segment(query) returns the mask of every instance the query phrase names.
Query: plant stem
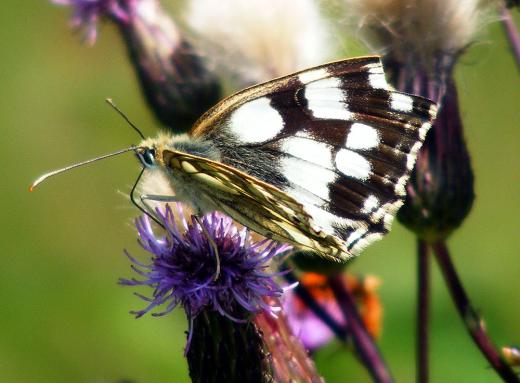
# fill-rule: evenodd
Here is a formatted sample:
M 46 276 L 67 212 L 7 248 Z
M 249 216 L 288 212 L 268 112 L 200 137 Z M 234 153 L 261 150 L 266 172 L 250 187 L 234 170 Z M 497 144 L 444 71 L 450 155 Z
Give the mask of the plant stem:
M 270 355 L 273 375 L 273 382 L 296 382 L 319 383 L 325 383 L 318 373 L 314 362 L 310 356 L 306 351 L 299 338 L 293 334 L 287 318 L 283 311 L 278 313 L 276 318 L 269 313 L 263 311 L 254 316 L 254 322 L 261 332 L 265 348 Z M 266 298 L 266 302 L 272 306 L 281 306 L 281 302 L 275 298 Z
M 357 353 L 375 382 L 385 383 L 389 383 L 393 382 L 391 375 L 375 343 L 368 333 L 362 320 L 359 314 L 353 297 L 346 287 L 341 274 L 329 278 L 329 284 L 335 296 L 345 318 L 347 325 L 347 330 L 352 338 Z
M 330 329 L 341 342 L 345 342 L 348 334 L 344 326 L 340 325 L 336 320 L 329 315 L 302 284 L 298 284 L 295 288 L 295 292 L 297 295 L 314 314 L 330 328 Z M 283 275 L 290 284 L 298 281 L 294 273 L 290 272 L 285 272 L 287 273 Z
M 493 344 L 486 332 L 482 321 L 476 311 L 473 307 L 452 262 L 448 249 L 445 243 L 441 241 L 436 243 L 432 246 L 438 263 L 453 300 L 467 330 L 480 350 L 491 366 L 505 382 L 520 382 L 519 378 L 512 369 L 502 357 Z
M 428 383 L 429 379 L 429 324 L 430 302 L 430 261 L 428 245 L 424 241 L 419 239 L 417 243 L 418 249 L 418 259 L 417 270 L 418 274 L 417 295 L 417 337 L 416 350 L 417 354 L 416 367 L 416 381 L 420 383 Z

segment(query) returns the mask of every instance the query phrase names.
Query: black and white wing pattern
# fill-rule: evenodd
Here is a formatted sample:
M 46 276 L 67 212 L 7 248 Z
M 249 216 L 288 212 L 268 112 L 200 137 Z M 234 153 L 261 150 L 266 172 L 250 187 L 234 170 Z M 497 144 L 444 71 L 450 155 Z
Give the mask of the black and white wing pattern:
M 196 198 L 199 202 L 203 201 L 218 210 L 223 212 L 250 229 L 264 236 L 281 242 L 295 244 L 298 248 L 314 252 L 326 258 L 342 261 L 349 256 L 343 241 L 335 235 L 331 235 L 319 229 L 315 229 L 310 216 L 299 202 L 289 195 L 270 184 L 249 175 L 233 167 L 202 157 L 170 149 L 161 149 L 160 157 L 171 173 L 179 175 L 190 189 L 197 194 Z
M 310 218 L 308 231 L 322 233 L 322 237 L 334 236 L 344 244 L 336 258 L 347 259 L 387 233 L 392 221 L 406 194 L 405 186 L 415 163 L 416 155 L 422 144 L 436 114 L 436 105 L 427 99 L 395 91 L 387 83 L 379 57 L 362 57 L 327 64 L 249 88 L 226 99 L 202 116 L 191 132 L 191 137 L 211 141 L 220 150 L 221 162 L 275 187 L 299 203 Z M 294 226 L 303 226 L 299 220 Z M 300 218 L 287 216 L 287 220 Z

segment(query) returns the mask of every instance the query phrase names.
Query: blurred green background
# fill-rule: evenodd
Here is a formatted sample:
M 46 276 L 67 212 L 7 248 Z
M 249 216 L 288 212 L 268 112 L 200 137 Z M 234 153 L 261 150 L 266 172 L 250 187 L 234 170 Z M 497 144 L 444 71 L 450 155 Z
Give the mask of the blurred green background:
M 137 213 L 124 198 L 140 168 L 131 153 L 60 176 L 31 194 L 26 191 L 31 181 L 43 172 L 136 143 L 138 136 L 102 101 L 110 95 L 149 136 L 159 128 L 144 103 L 121 41 L 113 28 L 104 24 L 98 44 L 92 48 L 83 46 L 67 27 L 68 11 L 39 0 L 5 0 L 0 3 L 1 84 L 0 109 L 1 232 L 0 323 L 0 382 L 35 382 L 120 382 L 126 378 L 136 382 L 189 382 L 183 354 L 186 324 L 181 310 L 159 319 L 146 316 L 136 321 L 127 311 L 143 307 L 143 303 L 131 294 L 134 290 L 116 285 L 119 276 L 132 276 L 122 248 L 139 255 L 132 219 Z M 520 248 L 518 220 L 520 213 L 520 157 L 518 153 L 520 134 L 520 77 L 499 25 L 495 25 L 461 60 L 457 75 L 468 144 L 473 156 L 477 198 L 473 211 L 462 228 L 449 241 L 458 268 L 473 301 L 486 319 L 488 329 L 497 344 L 520 343 Z M 369 248 L 355 264 L 355 272 L 378 275 L 384 282 L 380 290 L 385 310 L 384 332 L 379 344 L 398 382 L 414 381 L 415 238 L 397 224 L 387 239 Z M 434 269 L 431 351 L 432 382 L 499 382 L 466 333 L 438 273 Z M 318 368 L 328 382 L 369 382 L 368 376 L 353 358 L 335 342 L 316 355 Z

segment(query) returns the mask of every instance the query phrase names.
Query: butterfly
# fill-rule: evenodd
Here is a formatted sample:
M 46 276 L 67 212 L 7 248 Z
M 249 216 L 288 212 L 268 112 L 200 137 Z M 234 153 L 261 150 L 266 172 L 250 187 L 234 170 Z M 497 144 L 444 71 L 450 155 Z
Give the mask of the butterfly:
M 334 62 L 305 70 L 245 89 L 223 100 L 200 117 L 188 134 L 178 135 L 162 133 L 156 138 L 144 139 L 139 145 L 46 174 L 34 182 L 31 190 L 48 177 L 77 166 L 131 150 L 135 152 L 143 167 L 144 176 L 141 187 L 141 199 L 149 216 L 154 214 L 150 201 L 177 201 L 190 204 L 198 213 L 221 211 L 246 227 L 268 238 L 293 245 L 298 249 L 333 260 L 344 262 L 387 233 L 392 221 L 406 194 L 405 187 L 420 149 L 436 115 L 436 105 L 428 99 L 395 91 L 387 83 L 380 58 L 375 55 Z
M 143 199 L 189 202 L 198 212 L 221 211 L 248 228 L 268 238 L 291 244 L 300 249 L 342 262 L 357 254 L 370 243 L 381 238 L 389 229 L 392 221 L 406 194 L 405 185 L 415 164 L 416 156 L 436 115 L 436 106 L 432 101 L 393 90 L 387 83 L 380 58 L 375 56 L 342 60 L 302 71 L 245 89 L 225 99 L 204 114 L 187 135 L 176 136 L 164 133 L 153 139 L 146 139 L 138 145 L 136 152 L 147 174 L 144 189 L 152 192 Z

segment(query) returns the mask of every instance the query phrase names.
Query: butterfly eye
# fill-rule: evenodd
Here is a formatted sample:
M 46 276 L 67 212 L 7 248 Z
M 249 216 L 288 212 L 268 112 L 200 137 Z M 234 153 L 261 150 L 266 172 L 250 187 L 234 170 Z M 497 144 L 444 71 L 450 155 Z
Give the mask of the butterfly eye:
M 151 168 L 156 167 L 155 156 L 156 153 L 154 148 L 144 148 L 144 149 L 137 151 L 137 156 L 144 167 L 149 168 Z

